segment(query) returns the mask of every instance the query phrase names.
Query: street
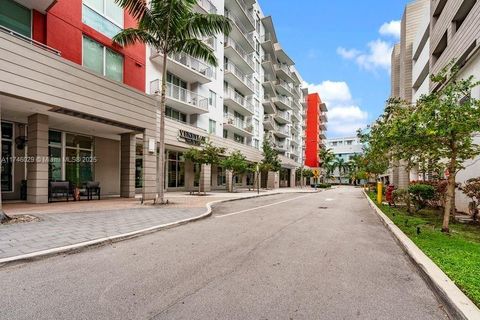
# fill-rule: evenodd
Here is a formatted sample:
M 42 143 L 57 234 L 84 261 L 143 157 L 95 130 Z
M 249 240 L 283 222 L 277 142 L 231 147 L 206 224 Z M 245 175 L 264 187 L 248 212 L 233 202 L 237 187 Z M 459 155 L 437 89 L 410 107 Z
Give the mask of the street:
M 436 298 L 403 252 L 372 211 L 359 188 L 340 187 L 314 194 L 285 194 L 224 203 L 214 208 L 214 215 L 207 219 L 138 238 L 76 253 L 0 268 L 0 285 L 2 296 L 0 319 L 423 319 L 443 319 L 447 318 Z

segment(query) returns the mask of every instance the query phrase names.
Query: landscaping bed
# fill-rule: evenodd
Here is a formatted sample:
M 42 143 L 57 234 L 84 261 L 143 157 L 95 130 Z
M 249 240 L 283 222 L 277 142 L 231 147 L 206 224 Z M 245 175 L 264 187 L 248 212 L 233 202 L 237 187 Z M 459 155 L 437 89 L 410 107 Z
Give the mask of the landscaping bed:
M 404 208 L 399 207 L 395 208 L 384 204 L 378 206 L 425 254 L 437 264 L 476 305 L 480 307 L 480 226 L 478 225 L 455 223 L 450 223 L 450 234 L 441 233 L 443 213 L 432 209 L 424 209 L 412 214 L 408 214 Z M 370 191 L 369 196 L 376 204 L 376 194 Z

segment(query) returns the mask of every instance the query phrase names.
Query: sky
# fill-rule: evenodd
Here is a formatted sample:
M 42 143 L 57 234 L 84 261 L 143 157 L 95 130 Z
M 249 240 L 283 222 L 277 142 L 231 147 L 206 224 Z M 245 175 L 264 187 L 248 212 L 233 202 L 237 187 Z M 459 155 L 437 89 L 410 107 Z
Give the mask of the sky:
M 356 135 L 356 130 L 365 126 L 375 120 L 382 111 L 390 92 L 390 58 L 393 45 L 399 41 L 400 29 L 400 20 L 408 0 L 366 0 L 362 1 L 350 0 L 329 1 L 325 0 L 258 0 L 265 15 L 272 15 L 278 39 L 282 46 L 295 62 L 297 68 L 311 92 L 318 92 L 329 109 L 328 116 L 329 120 L 327 134 L 328 139 Z

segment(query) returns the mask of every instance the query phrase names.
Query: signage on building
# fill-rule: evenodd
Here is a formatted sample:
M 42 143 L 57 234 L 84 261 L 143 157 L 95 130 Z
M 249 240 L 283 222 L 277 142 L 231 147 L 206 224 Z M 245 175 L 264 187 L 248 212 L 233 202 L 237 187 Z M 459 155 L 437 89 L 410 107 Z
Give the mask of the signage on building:
M 207 138 L 204 136 L 190 132 L 180 129 L 179 131 L 178 140 L 185 143 L 198 146 L 202 145 L 206 140 Z

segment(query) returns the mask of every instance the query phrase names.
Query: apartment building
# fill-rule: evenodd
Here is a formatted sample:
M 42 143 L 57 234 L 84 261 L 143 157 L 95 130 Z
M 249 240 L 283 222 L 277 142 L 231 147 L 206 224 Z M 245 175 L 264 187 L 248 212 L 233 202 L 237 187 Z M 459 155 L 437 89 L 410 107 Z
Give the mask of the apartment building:
M 48 201 L 49 180 L 68 180 L 80 186 L 87 181 L 99 181 L 103 195 L 135 196 L 136 138 L 144 141 L 141 178 L 144 186 L 139 190 L 145 200 L 154 199 L 156 195 L 155 178 L 156 165 L 155 134 L 156 130 L 155 99 L 145 95 L 145 47 L 141 44 L 125 48 L 112 45 L 111 37 L 123 28 L 134 26 L 134 20 L 110 0 L 18 0 L 0 0 L 0 98 L 2 137 L 2 199 L 23 199 L 33 203 L 44 203 Z
M 424 61 L 418 58 L 425 59 L 425 53 L 421 54 L 426 45 L 425 40 L 414 42 L 420 31 L 425 29 L 425 17 L 428 17 L 430 5 L 430 0 L 416 0 L 406 5 L 401 22 L 401 30 L 400 43 L 395 45 L 392 52 L 391 75 L 391 97 L 400 98 L 408 102 L 413 102 L 413 97 L 419 94 L 418 90 L 425 80 L 422 76 L 425 76 L 425 66 Z M 400 161 L 393 164 L 382 178 L 400 189 L 407 186 L 410 178 L 410 173 L 405 169 L 405 164 Z M 422 46 L 419 51 L 420 44 Z
M 331 150 L 334 155 L 336 159 L 342 159 L 345 164 L 352 160 L 355 155 L 359 155 L 363 154 L 363 144 L 358 137 L 344 137 L 340 138 L 326 139 L 326 148 Z M 336 168 L 332 175 L 333 182 L 340 182 L 343 184 L 347 184 L 350 182 L 348 177 L 343 174 L 341 176 L 339 168 Z
M 402 23 L 402 41 L 410 38 L 412 46 L 412 62 L 410 67 L 408 63 L 398 64 L 397 47 L 396 46 L 392 55 L 392 96 L 396 96 L 395 92 L 401 92 L 398 96 L 414 103 L 424 94 L 427 94 L 439 89 L 438 85 L 430 81 L 430 75 L 437 73 L 454 59 L 460 70 L 459 77 L 473 76 L 477 79 L 480 79 L 479 39 L 480 35 L 480 2 L 473 0 L 430 0 L 425 8 L 423 1 L 416 1 L 407 6 L 406 12 L 410 10 L 411 23 Z M 480 171 L 480 157 L 464 164 L 466 168 L 457 174 L 457 182 L 462 183 L 470 178 L 478 176 Z M 411 73 L 412 77 L 411 88 L 404 86 L 404 95 L 396 84 L 400 73 L 407 74 Z M 468 200 L 461 192 L 457 190 L 457 210 L 468 212 Z M 480 88 L 476 88 L 471 92 L 472 97 L 480 98 Z M 409 176 L 412 181 L 419 178 L 414 169 Z M 480 136 L 475 136 L 476 143 L 480 143 Z M 415 31 L 408 32 L 410 24 Z M 411 99 L 408 99 L 408 92 L 410 92 Z
M 323 103 L 318 93 L 308 94 L 307 101 L 307 108 L 306 135 L 305 133 L 306 138 L 305 165 L 312 168 L 316 168 L 320 167 L 320 162 L 319 153 L 321 149 L 325 147 L 327 116 L 327 107 L 325 103 Z
M 230 150 L 239 150 L 246 155 L 249 161 L 257 162 L 262 159 L 262 144 L 265 139 L 270 139 L 281 158 L 283 167 L 279 174 L 270 180 L 270 187 L 282 186 L 295 186 L 295 169 L 301 165 L 303 150 L 304 99 L 305 93 L 300 87 L 302 79 L 294 67 L 294 63 L 278 42 L 271 17 L 265 17 L 258 3 L 252 0 L 200 0 L 196 8 L 198 12 L 223 14 L 232 21 L 232 32 L 227 36 L 219 36 L 204 40 L 214 50 L 220 65 L 216 68 L 186 55 L 171 56 L 168 65 L 168 81 L 166 120 L 167 178 L 166 185 L 168 190 L 180 190 L 192 185 L 199 185 L 206 190 L 225 188 L 229 173 L 219 166 L 206 167 L 201 170 L 205 177 L 197 177 L 200 169 L 185 161 L 182 156 L 183 152 L 199 141 L 208 138 L 217 145 L 226 147 Z M 159 93 L 163 67 L 161 54 L 147 49 L 146 73 L 148 94 Z M 253 182 L 253 176 L 237 177 L 236 183 L 242 186 Z M 267 186 L 269 179 L 265 176 L 262 180 L 263 185 Z M 185 139 L 184 135 L 194 136 L 195 140 Z

